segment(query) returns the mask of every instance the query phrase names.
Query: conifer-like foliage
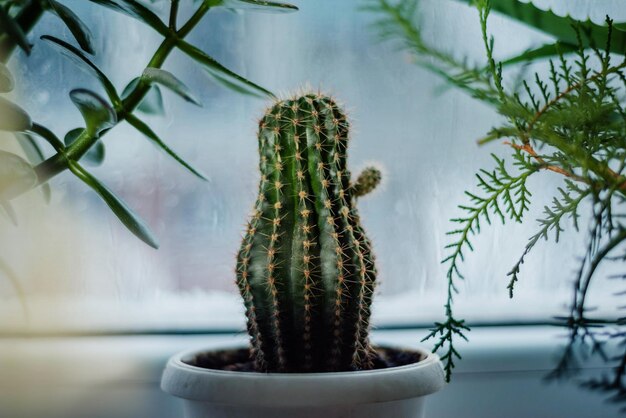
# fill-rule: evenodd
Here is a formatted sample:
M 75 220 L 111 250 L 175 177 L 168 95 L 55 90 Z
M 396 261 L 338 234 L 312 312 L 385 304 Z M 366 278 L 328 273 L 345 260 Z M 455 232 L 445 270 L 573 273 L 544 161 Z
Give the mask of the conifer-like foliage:
M 515 0 L 472 1 L 478 11 L 486 57 L 486 66 L 473 66 L 425 42 L 417 19 L 418 0 L 373 0 L 367 8 L 380 16 L 375 26 L 384 38 L 399 40 L 405 48 L 413 53 L 418 63 L 436 72 L 452 85 L 462 89 L 478 100 L 492 105 L 502 117 L 503 122 L 489 131 L 478 143 L 498 141 L 512 151 L 510 157 L 502 159 L 495 156 L 493 167 L 480 170 L 475 177 L 481 193 L 466 192 L 467 201 L 459 206 L 461 215 L 452 221 L 446 258 L 448 291 L 445 306 L 445 320 L 436 324 L 427 338 L 436 338 L 435 350 L 441 350 L 448 378 L 459 355 L 454 343 L 459 338 L 466 338 L 467 324 L 453 313 L 453 303 L 459 281 L 463 279 L 462 261 L 473 250 L 472 239 L 495 220 L 506 222 L 533 222 L 525 217 L 532 200 L 526 181 L 532 176 L 542 176 L 554 173 L 562 177 L 563 184 L 555 190 L 552 201 L 531 203 L 545 206 L 543 218 L 537 220 L 537 230 L 512 264 L 506 286 L 512 298 L 516 283 L 523 279 L 523 264 L 526 257 L 543 240 L 559 241 L 560 233 L 568 228 L 587 234 L 587 245 L 571 258 L 580 263 L 575 278 L 569 314 L 557 320 L 569 329 L 570 340 L 552 377 L 561 377 L 569 374 L 585 354 L 600 355 L 615 365 L 613 375 L 585 383 L 589 387 L 610 392 L 617 401 L 625 399 L 626 351 L 614 359 L 604 350 L 608 342 L 618 343 L 619 349 L 626 350 L 626 320 L 617 313 L 614 318 L 597 318 L 586 303 L 598 266 L 602 263 L 618 263 L 623 267 L 626 260 L 626 225 L 625 221 L 626 175 L 626 35 L 623 24 L 616 24 L 607 16 L 605 26 L 563 18 Z M 489 35 L 487 23 L 492 10 L 504 13 L 555 36 L 555 42 L 499 62 L 493 58 L 495 39 Z M 512 64 L 527 64 L 538 59 L 546 59 L 548 69 L 517 81 L 506 70 Z M 579 221 L 584 214 L 585 224 Z

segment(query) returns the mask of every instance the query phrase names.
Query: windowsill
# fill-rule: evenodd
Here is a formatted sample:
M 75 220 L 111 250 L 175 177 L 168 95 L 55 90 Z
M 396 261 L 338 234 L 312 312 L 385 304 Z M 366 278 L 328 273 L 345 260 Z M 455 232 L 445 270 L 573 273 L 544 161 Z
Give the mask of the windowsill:
M 83 416 L 109 418 L 125 417 L 142 418 L 165 418 L 181 416 L 178 401 L 160 392 L 158 386 L 162 369 L 168 357 L 178 351 L 195 348 L 214 348 L 246 344 L 246 334 L 211 335 L 42 337 L 0 338 L 0 416 L 23 417 L 73 418 Z M 562 417 L 619 416 L 616 406 L 605 405 L 601 396 L 581 390 L 574 383 L 546 384 L 541 380 L 553 367 L 558 345 L 565 334 L 564 330 L 546 326 L 479 327 L 470 333 L 470 343 L 458 344 L 464 359 L 459 363 L 451 384 L 441 392 L 433 396 L 427 407 L 432 416 L 441 417 Z M 373 332 L 375 343 L 415 347 L 427 332 L 423 329 Z M 605 368 L 600 362 L 585 365 L 583 373 Z

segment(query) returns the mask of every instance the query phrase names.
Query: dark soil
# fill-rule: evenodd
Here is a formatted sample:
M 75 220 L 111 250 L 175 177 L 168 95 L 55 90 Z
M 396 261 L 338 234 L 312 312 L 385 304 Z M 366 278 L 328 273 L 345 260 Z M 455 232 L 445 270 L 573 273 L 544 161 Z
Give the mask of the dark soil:
M 250 353 L 248 349 L 229 349 L 199 353 L 194 358 L 183 359 L 184 363 L 194 366 L 208 369 L 229 371 L 252 372 L 256 372 L 253 361 L 250 358 Z M 421 354 L 417 352 L 386 347 L 375 347 L 374 369 L 384 369 L 412 364 L 421 361 L 423 358 Z

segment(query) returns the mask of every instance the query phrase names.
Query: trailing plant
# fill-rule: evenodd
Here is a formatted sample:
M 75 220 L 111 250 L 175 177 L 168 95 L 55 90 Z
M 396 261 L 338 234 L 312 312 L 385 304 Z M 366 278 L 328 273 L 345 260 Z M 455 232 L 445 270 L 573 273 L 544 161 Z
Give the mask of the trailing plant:
M 465 279 L 460 267 L 467 253 L 473 250 L 472 239 L 495 218 L 503 222 L 524 222 L 531 202 L 527 181 L 531 176 L 557 174 L 564 180 L 551 201 L 545 203 L 544 216 L 538 220 L 538 230 L 530 239 L 509 272 L 506 286 L 512 298 L 517 283 L 521 280 L 525 258 L 544 240 L 559 242 L 560 234 L 567 228 L 585 231 L 587 241 L 574 282 L 571 305 L 567 316 L 557 318 L 557 323 L 569 328 L 569 342 L 552 377 L 563 377 L 572 373 L 581 359 L 591 355 L 597 355 L 615 364 L 613 376 L 587 381 L 585 386 L 610 392 L 614 401 L 626 400 L 624 381 L 626 360 L 625 318 L 618 313 L 608 318 L 597 317 L 588 305 L 588 298 L 599 264 L 614 262 L 622 269 L 626 258 L 626 227 L 624 223 L 626 190 L 626 24 L 615 24 L 608 16 L 604 26 L 589 21 L 581 22 L 513 0 L 478 0 L 470 2 L 477 8 L 486 55 L 486 66 L 472 65 L 425 41 L 420 30 L 417 0 L 373 0 L 366 8 L 380 15 L 376 27 L 384 38 L 399 40 L 403 48 L 412 52 L 418 63 L 442 76 L 447 82 L 467 92 L 476 99 L 493 106 L 504 121 L 493 128 L 478 143 L 483 144 L 499 141 L 512 151 L 509 158 L 494 157 L 495 169 L 480 169 L 476 177 L 480 193 L 466 192 L 468 203 L 459 206 L 462 215 L 452 220 L 453 228 L 448 234 L 451 240 L 443 263 L 447 265 L 447 296 L 444 321 L 436 323 L 427 338 L 437 338 L 434 350 L 441 350 L 448 378 L 460 355 L 454 344 L 458 338 L 466 338 L 467 324 L 453 313 L 453 304 L 459 280 Z M 487 20 L 493 9 L 552 35 L 557 41 L 500 61 L 494 58 L 494 38 L 488 33 Z M 527 64 L 541 58 L 547 62 L 547 70 L 516 78 L 512 64 Z M 606 346 L 614 342 L 622 353 L 611 359 Z M 585 215 L 586 226 L 580 224 L 581 214 Z
M 354 184 L 346 165 L 349 123 L 343 111 L 331 97 L 310 93 L 305 95 L 277 101 L 260 120 L 258 133 L 261 177 L 258 198 L 237 258 L 237 283 L 245 303 L 255 367 L 261 371 L 296 372 L 360 370 L 373 368 L 374 354 L 368 339 L 370 308 L 376 277 L 376 271 L 371 246 L 360 223 L 354 200 L 374 190 L 382 177 L 376 168 L 365 169 Z

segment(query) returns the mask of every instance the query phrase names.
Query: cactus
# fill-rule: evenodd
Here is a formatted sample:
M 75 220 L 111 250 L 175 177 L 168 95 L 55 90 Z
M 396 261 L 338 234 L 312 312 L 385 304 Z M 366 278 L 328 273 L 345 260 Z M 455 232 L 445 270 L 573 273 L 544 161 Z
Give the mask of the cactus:
M 257 370 L 271 372 L 313 372 L 359 370 L 373 368 L 374 354 L 368 339 L 370 311 L 376 276 L 376 271 L 370 243 L 361 227 L 354 200 L 372 190 L 380 181 L 380 172 L 373 168 L 367 168 L 354 185 L 350 182 L 350 173 L 346 166 L 349 124 L 345 115 L 332 98 L 316 94 L 307 94 L 293 99 L 278 101 L 269 109 L 259 123 L 260 179 L 259 195 L 237 258 L 237 284 L 244 300 L 252 355 Z

